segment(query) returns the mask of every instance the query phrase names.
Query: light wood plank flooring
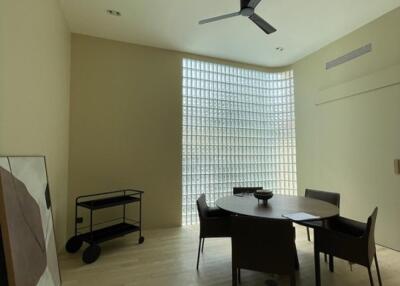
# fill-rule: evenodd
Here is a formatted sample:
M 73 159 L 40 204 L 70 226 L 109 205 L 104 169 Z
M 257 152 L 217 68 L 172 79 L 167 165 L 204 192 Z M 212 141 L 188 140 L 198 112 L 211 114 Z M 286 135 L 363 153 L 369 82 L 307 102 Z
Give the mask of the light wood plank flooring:
M 145 231 L 144 235 L 146 239 L 143 245 L 137 245 L 137 234 L 133 234 L 117 240 L 102 244 L 102 254 L 98 261 L 90 265 L 83 264 L 81 257 L 82 250 L 76 254 L 69 254 L 65 253 L 60 256 L 60 262 L 63 286 L 103 286 L 131 286 L 138 285 L 142 286 L 169 285 L 179 286 L 206 285 L 231 285 L 230 239 L 206 239 L 204 253 L 201 257 L 199 272 L 195 269 L 198 241 L 198 227 L 183 227 L 177 228 Z M 363 267 L 355 265 L 351 273 L 348 263 L 335 258 L 335 273 L 330 273 L 321 255 L 322 285 L 369 285 L 367 270 Z M 300 261 L 300 270 L 297 274 L 297 285 L 314 285 L 313 243 L 307 241 L 305 228 L 297 227 L 297 238 L 296 242 Z M 378 246 L 378 254 L 384 286 L 400 285 L 400 253 L 395 251 Z M 278 281 L 280 285 L 289 285 L 286 277 L 271 276 L 267 274 L 248 271 L 243 270 L 242 275 L 242 286 L 259 285 L 265 285 L 265 280 L 272 277 Z M 373 275 L 378 286 L 375 268 L 373 268 Z

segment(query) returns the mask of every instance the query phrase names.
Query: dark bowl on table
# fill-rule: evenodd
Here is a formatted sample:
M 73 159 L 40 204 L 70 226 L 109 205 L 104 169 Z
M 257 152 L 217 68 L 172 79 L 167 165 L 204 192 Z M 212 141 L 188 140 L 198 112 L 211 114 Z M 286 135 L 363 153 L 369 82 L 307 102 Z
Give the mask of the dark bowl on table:
M 255 192 L 254 193 L 254 197 L 258 199 L 258 200 L 262 200 L 264 204 L 267 204 L 268 200 L 272 198 L 273 196 L 273 192 L 269 190 L 259 190 Z

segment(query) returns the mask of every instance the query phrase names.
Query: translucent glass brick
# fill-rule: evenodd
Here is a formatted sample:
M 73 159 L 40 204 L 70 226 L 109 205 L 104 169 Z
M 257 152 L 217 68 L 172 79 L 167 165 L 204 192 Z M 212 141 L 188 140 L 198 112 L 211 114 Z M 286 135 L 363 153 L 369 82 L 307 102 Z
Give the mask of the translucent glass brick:
M 293 195 L 297 193 L 294 102 L 293 71 L 288 71 L 277 73 L 267 73 L 184 58 L 182 65 L 182 117 L 182 209 L 182 224 L 193 224 L 198 222 L 196 200 L 201 193 L 206 193 L 208 202 L 212 205 L 218 198 L 231 194 L 234 186 L 261 186 L 280 194 Z

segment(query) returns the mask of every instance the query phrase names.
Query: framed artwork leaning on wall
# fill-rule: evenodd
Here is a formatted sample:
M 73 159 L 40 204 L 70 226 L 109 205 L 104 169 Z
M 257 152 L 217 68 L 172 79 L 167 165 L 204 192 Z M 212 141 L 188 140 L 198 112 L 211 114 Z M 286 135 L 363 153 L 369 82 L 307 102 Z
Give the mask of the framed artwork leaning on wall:
M 2 242 L 0 256 L 0 265 L 6 266 L 0 268 L 1 274 L 9 286 L 60 286 L 61 282 L 54 233 L 54 229 L 45 156 L 0 156 L 0 216 L 1 238 Z

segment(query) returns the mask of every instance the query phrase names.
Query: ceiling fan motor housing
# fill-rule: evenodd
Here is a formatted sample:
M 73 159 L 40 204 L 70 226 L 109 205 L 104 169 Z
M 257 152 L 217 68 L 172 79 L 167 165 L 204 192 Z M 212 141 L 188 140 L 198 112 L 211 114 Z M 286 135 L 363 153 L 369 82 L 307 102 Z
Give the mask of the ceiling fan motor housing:
M 248 7 L 244 8 L 240 11 L 240 13 L 243 17 L 244 16 L 248 17 L 254 14 L 254 8 Z

